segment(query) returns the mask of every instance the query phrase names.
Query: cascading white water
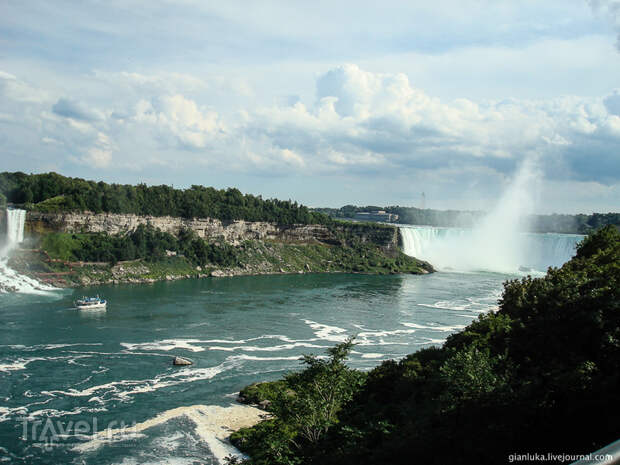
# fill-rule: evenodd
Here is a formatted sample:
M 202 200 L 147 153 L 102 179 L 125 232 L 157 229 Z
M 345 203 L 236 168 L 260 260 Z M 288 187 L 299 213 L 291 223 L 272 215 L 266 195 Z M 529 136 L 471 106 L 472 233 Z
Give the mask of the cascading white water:
M 55 288 L 40 283 L 34 279 L 20 274 L 8 266 L 8 260 L 11 253 L 24 239 L 24 230 L 26 211 L 18 209 L 7 209 L 6 214 L 6 229 L 7 233 L 4 247 L 0 251 L 0 292 L 44 293 Z
M 26 211 L 19 209 L 6 209 L 7 231 L 7 245 L 9 250 L 13 248 L 16 245 L 22 242 L 24 237 L 24 230 Z
M 404 253 L 428 261 L 439 269 L 470 270 L 481 270 L 514 273 L 523 267 L 543 272 L 550 266 L 560 266 L 574 255 L 576 244 L 584 237 L 579 235 L 519 233 L 512 234 L 503 247 L 493 248 L 482 240 L 475 229 L 443 228 L 416 226 L 401 226 L 400 231 L 403 242 Z
M 428 261 L 439 269 L 482 270 L 513 273 L 523 267 L 544 271 L 550 266 L 559 266 L 575 254 L 575 245 L 584 237 L 577 235 L 543 234 L 533 234 L 520 232 L 528 229 L 527 219 L 532 212 L 540 177 L 533 158 L 524 161 L 513 180 L 492 210 L 473 229 L 418 227 L 400 227 L 405 253 Z

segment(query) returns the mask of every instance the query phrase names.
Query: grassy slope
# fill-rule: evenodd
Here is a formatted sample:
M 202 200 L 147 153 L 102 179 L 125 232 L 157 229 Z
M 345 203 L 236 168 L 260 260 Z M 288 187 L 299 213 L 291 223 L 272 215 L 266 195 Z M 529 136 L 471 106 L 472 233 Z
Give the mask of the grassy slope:
M 380 274 L 401 273 L 425 273 L 433 270 L 429 265 L 406 255 L 399 251 L 387 253 L 379 247 L 370 243 L 357 243 L 350 245 L 296 244 L 266 241 L 247 241 L 235 249 L 236 259 L 234 265 L 225 267 L 215 264 L 211 264 L 198 268 L 183 257 L 167 257 L 156 261 L 140 260 L 131 263 L 103 264 L 79 266 L 67 263 L 76 261 L 74 253 L 80 246 L 80 239 L 85 234 L 50 233 L 41 237 L 41 247 L 53 261 L 48 263 L 41 254 L 32 256 L 28 260 L 37 263 L 32 266 L 39 271 L 51 273 L 56 272 L 67 273 L 60 278 L 66 282 L 55 282 L 61 285 L 93 284 L 113 281 L 128 282 L 202 276 L 214 272 L 224 275 L 236 275 L 282 273 L 327 272 L 346 272 Z

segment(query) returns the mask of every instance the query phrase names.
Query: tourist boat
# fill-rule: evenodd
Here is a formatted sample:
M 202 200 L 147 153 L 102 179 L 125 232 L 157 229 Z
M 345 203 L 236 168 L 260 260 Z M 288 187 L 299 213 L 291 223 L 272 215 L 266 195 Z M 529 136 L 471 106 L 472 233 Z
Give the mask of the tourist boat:
M 107 300 L 101 299 L 98 294 L 96 297 L 83 297 L 80 299 L 76 300 L 75 304 L 76 308 L 81 310 L 88 309 L 105 309 L 107 304 Z

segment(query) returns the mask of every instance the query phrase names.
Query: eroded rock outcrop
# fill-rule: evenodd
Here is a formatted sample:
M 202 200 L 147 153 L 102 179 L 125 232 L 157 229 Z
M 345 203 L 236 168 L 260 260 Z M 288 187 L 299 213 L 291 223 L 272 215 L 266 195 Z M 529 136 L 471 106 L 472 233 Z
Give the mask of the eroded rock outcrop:
M 301 224 L 283 225 L 265 222 L 252 222 L 241 220 L 222 220 L 210 218 L 193 218 L 142 216 L 131 214 L 101 213 L 97 214 L 86 212 L 45 213 L 29 210 L 26 221 L 27 232 L 42 234 L 52 232 L 81 233 L 96 233 L 103 232 L 109 234 L 127 233 L 141 225 L 150 225 L 165 232 L 176 234 L 182 229 L 191 229 L 200 237 L 211 241 L 222 240 L 233 245 L 238 245 L 247 240 L 270 240 L 295 243 L 320 243 L 336 245 L 341 244 L 344 236 L 354 237 L 361 241 L 374 243 L 388 250 L 398 248 L 398 231 L 396 227 L 371 225 L 367 223 L 329 226 L 318 224 L 305 225 Z
M 178 366 L 186 366 L 191 365 L 194 363 L 188 359 L 182 357 L 176 356 L 173 360 L 173 365 Z

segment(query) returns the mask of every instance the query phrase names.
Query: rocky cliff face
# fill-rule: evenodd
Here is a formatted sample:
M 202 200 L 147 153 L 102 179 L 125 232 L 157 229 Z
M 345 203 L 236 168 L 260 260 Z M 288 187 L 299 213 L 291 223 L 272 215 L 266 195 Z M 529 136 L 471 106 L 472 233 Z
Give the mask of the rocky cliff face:
M 382 247 L 387 251 L 398 251 L 401 245 L 400 242 L 399 228 L 395 226 L 375 224 L 364 222 L 358 223 L 349 223 L 335 226 L 331 230 L 339 231 L 349 236 L 358 238 L 363 242 L 373 243 Z
M 134 229 L 140 224 L 149 225 L 169 233 L 176 234 L 183 228 L 192 229 L 199 236 L 210 241 L 221 240 L 234 245 L 238 245 L 247 240 L 272 240 L 281 242 L 341 244 L 344 237 L 355 237 L 364 242 L 374 243 L 388 250 L 398 250 L 398 231 L 396 227 L 381 226 L 365 223 L 346 225 L 338 225 L 330 227 L 323 225 L 281 225 L 264 222 L 250 222 L 241 220 L 225 221 L 209 218 L 188 219 L 176 217 L 139 216 L 131 214 L 95 213 L 46 213 L 29 211 L 26 220 L 26 229 L 28 233 L 43 234 L 53 232 L 80 233 L 96 233 L 103 232 L 109 234 L 125 233 Z

